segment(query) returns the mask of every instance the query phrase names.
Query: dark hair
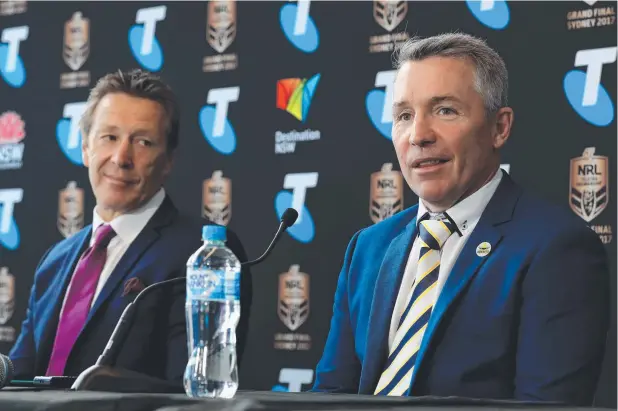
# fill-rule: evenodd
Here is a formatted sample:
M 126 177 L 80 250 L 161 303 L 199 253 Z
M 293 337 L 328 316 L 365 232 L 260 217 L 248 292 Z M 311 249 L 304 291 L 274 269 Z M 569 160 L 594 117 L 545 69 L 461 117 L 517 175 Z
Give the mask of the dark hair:
M 156 75 L 137 69 L 129 71 L 119 71 L 108 74 L 101 78 L 90 92 L 87 102 L 86 109 L 80 121 L 83 138 L 87 139 L 92 125 L 94 112 L 102 98 L 111 93 L 123 93 L 131 96 L 149 99 L 160 103 L 164 110 L 166 118 L 166 125 L 167 149 L 168 153 L 172 153 L 178 145 L 179 137 L 179 110 L 176 97 L 171 88 Z
M 500 108 L 508 105 L 508 73 L 505 63 L 498 53 L 486 44 L 485 40 L 463 33 L 447 33 L 421 39 L 415 36 L 401 45 L 394 53 L 395 66 L 397 70 L 408 61 L 417 61 L 434 56 L 465 58 L 472 62 L 475 67 L 475 89 L 482 96 L 486 110 L 490 113 L 494 113 Z

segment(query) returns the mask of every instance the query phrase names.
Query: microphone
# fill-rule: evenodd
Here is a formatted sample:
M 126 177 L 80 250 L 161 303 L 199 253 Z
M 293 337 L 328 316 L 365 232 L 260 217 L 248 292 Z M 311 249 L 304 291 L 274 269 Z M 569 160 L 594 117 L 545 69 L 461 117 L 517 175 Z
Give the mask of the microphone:
M 76 378 L 74 377 L 36 377 L 31 380 L 22 380 L 14 379 L 14 366 L 10 358 L 4 354 L 0 354 L 0 389 L 8 386 L 15 387 L 19 387 L 43 389 L 64 389 L 69 388 Z
M 141 291 L 134 300 L 126 306 L 106 346 L 94 365 L 83 371 L 77 378 L 71 389 L 76 390 L 89 390 L 118 391 L 118 387 L 129 391 L 124 392 L 173 392 L 184 393 L 184 389 L 166 381 L 128 370 L 117 370 L 113 368 L 118 352 L 126 337 L 132 323 L 136 308 L 140 301 L 155 290 L 187 281 L 185 276 L 166 280 L 152 284 Z M 266 258 L 271 252 L 285 230 L 294 224 L 298 216 L 297 211 L 292 208 L 287 208 L 281 217 L 278 230 L 263 255 L 253 261 L 241 262 L 241 266 L 250 266 L 258 264 Z M 124 383 L 113 383 L 124 378 Z
M 8 356 L 0 354 L 0 388 L 6 387 L 13 378 L 14 372 L 14 368 L 12 362 Z
M 272 241 L 262 256 L 255 260 L 246 262 L 240 264 L 246 266 L 251 266 L 259 263 L 265 259 L 270 253 L 273 249 L 275 244 L 276 244 L 283 233 L 284 232 L 295 223 L 298 217 L 298 212 L 292 208 L 287 208 L 283 214 L 280 220 L 280 224 L 279 228 L 274 237 Z

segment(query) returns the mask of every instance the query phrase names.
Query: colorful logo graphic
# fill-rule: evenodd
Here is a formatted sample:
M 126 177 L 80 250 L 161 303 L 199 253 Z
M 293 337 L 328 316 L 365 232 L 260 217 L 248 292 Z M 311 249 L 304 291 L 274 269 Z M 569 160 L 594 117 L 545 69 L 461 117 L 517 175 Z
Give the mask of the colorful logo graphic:
M 13 188 L 9 189 L 0 189 L 0 244 L 6 248 L 12 250 L 18 249 L 20 242 L 20 233 L 13 215 L 15 204 L 20 203 L 23 197 L 23 189 L 19 188 Z
M 86 102 L 73 102 L 65 104 L 63 111 L 63 117 L 57 122 L 56 129 L 56 135 L 57 141 L 62 151 L 71 162 L 77 165 L 83 165 L 81 147 L 82 135 L 79 126 L 80 119 L 86 108 Z
M 303 173 L 287 174 L 284 179 L 283 187 L 286 189 L 293 189 L 292 194 L 288 191 L 283 190 L 278 193 L 275 198 L 275 211 L 279 220 L 287 208 L 294 208 L 298 213 L 298 217 L 294 225 L 290 227 L 287 231 L 294 239 L 302 243 L 308 243 L 313 240 L 315 233 L 315 225 L 311 214 L 305 204 L 305 200 L 307 189 L 316 187 L 318 180 L 318 172 L 313 172 L 309 173 Z
M 28 25 L 3 29 L 0 38 L 0 74 L 9 85 L 16 88 L 22 87 L 26 80 L 26 73 L 25 66 L 19 54 L 20 43 L 28 38 L 29 30 Z
M 610 125 L 614 118 L 614 105 L 608 92 L 601 83 L 603 65 L 616 62 L 617 56 L 617 47 L 579 50 L 575 56 L 575 67 L 586 66 L 586 71 L 576 70 L 570 70 L 565 76 L 563 82 L 564 90 L 568 101 L 575 111 L 585 120 L 591 124 L 601 127 Z
M 377 73 L 375 79 L 375 87 L 385 87 L 385 90 L 375 89 L 371 89 L 366 96 L 365 104 L 368 115 L 374 127 L 386 138 L 391 140 L 393 88 L 396 72 L 394 69 L 388 71 L 382 71 Z
M 18 169 L 22 167 L 22 162 L 24 150 L 24 143 L 21 142 L 26 137 L 25 128 L 25 122 L 21 119 L 20 115 L 13 111 L 8 111 L 0 114 L 0 170 L 13 169 Z
M 316 51 L 319 45 L 319 33 L 316 24 L 309 14 L 310 4 L 310 0 L 300 0 L 295 4 L 286 4 L 281 7 L 279 16 L 281 27 L 287 39 L 298 49 L 306 53 L 312 53 Z
M 503 0 L 466 0 L 466 4 L 471 12 L 477 19 L 480 22 L 486 26 L 495 30 L 500 30 L 506 28 L 510 19 L 510 11 L 507 2 Z
M 277 83 L 277 99 L 276 104 L 279 109 L 286 111 L 302 122 L 306 120 L 314 94 L 321 76 L 320 74 L 316 74 L 309 79 L 291 78 L 279 80 Z
M 136 14 L 136 24 L 130 27 L 128 37 L 130 48 L 137 62 L 146 69 L 152 71 L 159 71 L 163 65 L 164 59 L 163 52 L 159 42 L 156 37 L 156 23 L 162 21 L 166 18 L 166 6 L 157 6 L 155 7 L 139 9 Z
M 213 148 L 220 153 L 226 155 L 232 154 L 236 148 L 236 135 L 233 127 L 227 116 L 229 103 L 238 101 L 240 88 L 238 87 L 228 87 L 226 88 L 212 89 L 208 92 L 207 101 L 210 105 L 203 106 L 199 114 L 199 124 L 204 137 Z

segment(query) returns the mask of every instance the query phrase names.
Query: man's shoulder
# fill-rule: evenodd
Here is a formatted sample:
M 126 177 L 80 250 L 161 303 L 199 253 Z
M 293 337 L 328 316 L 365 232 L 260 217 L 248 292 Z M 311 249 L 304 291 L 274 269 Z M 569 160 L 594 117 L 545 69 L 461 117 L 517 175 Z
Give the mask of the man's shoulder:
M 562 235 L 568 232 L 592 232 L 584 220 L 569 209 L 568 206 L 555 203 L 527 190 L 522 190 L 522 194 L 515 209 L 513 220 L 518 222 L 520 228 L 531 230 L 530 233 L 544 237 L 550 237 Z
M 67 256 L 77 248 L 81 247 L 84 241 L 86 241 L 89 236 L 91 225 L 87 225 L 77 232 L 55 243 L 49 247 L 39 261 L 39 265 L 37 267 L 37 272 L 42 271 L 50 267 L 55 267 L 60 263 L 64 262 Z
M 370 241 L 375 244 L 377 242 L 383 242 L 390 243 L 390 241 L 404 230 L 416 217 L 418 209 L 418 203 L 379 222 L 361 229 L 358 233 L 358 242 Z

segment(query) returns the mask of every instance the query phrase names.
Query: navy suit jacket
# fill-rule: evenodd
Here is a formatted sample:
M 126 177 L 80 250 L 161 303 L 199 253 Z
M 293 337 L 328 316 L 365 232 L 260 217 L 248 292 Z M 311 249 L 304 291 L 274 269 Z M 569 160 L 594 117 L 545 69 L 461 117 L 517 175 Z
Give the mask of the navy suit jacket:
M 191 254 L 201 246 L 201 226 L 210 222 L 189 219 L 178 212 L 170 198 L 166 197 L 163 203 L 119 261 L 93 305 L 86 323 L 77 340 L 68 359 L 64 375 L 75 376 L 96 362 L 102 352 L 124 309 L 137 296 L 137 292 L 123 296 L 124 285 L 129 279 L 136 278 L 145 286 L 168 279 L 185 275 L 186 263 Z M 91 226 L 87 226 L 76 234 L 51 247 L 40 261 L 34 277 L 27 313 L 18 338 L 9 355 L 14 364 L 16 376 L 22 378 L 45 375 L 54 341 L 63 299 L 78 259 L 88 246 L 91 235 Z M 188 360 L 185 313 L 185 284 L 180 284 L 175 287 L 168 287 L 154 292 L 140 302 L 132 327 L 117 357 L 116 366 L 180 383 Z M 241 277 L 241 315 L 238 327 L 238 352 L 241 357 L 244 348 L 248 326 L 252 287 L 250 272 L 244 268 Z M 227 229 L 227 244 L 242 262 L 247 260 L 243 247 L 235 234 Z
M 524 193 L 506 173 L 457 259 L 432 312 L 418 355 L 412 378 L 410 395 L 460 396 L 480 398 L 558 401 L 575 404 L 588 404 L 592 402 L 601 367 L 609 321 L 609 269 L 604 247 L 596 234 L 573 214 Z M 355 233 L 348 247 L 336 290 L 331 327 L 322 357 L 316 369 L 315 391 L 373 394 L 387 359 L 390 322 L 406 263 L 417 232 L 417 205 L 384 221 Z M 492 244 L 488 256 L 477 256 L 476 247 L 483 242 Z

